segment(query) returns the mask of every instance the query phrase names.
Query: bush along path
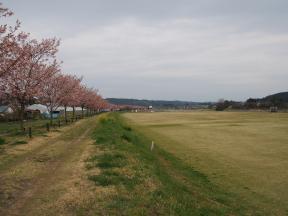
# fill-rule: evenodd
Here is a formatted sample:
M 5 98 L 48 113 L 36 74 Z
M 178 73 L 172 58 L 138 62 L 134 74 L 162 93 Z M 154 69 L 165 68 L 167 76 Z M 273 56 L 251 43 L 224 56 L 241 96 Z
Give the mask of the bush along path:
M 78 209 L 79 215 L 172 215 L 263 215 L 262 213 L 234 195 L 227 192 L 212 184 L 205 175 L 184 164 L 178 159 L 156 146 L 151 152 L 150 147 L 152 141 L 136 130 L 128 126 L 122 116 L 116 113 L 109 113 L 101 116 L 93 137 L 97 151 L 86 160 L 87 177 L 94 185 L 96 193 L 95 200 L 84 208 Z

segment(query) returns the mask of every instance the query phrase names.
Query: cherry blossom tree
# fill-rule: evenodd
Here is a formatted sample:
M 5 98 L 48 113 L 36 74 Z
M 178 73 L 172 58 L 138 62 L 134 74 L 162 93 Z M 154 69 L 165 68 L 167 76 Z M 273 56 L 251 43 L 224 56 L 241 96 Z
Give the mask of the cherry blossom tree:
M 81 89 L 81 85 L 82 77 L 80 78 L 71 75 L 67 75 L 66 74 L 65 79 L 63 82 L 63 93 L 62 104 L 64 107 L 64 114 L 65 122 L 67 122 L 67 108 L 68 106 L 72 106 L 73 108 L 73 119 L 75 116 L 75 106 L 78 106 L 81 102 L 82 98 Z
M 85 104 L 86 108 L 86 113 L 88 117 L 92 112 L 97 110 L 97 102 L 99 99 L 98 90 L 96 90 L 92 88 L 91 88 L 89 89 L 88 89 L 87 93 L 85 94 L 87 94 L 85 98 L 86 98 Z
M 98 113 L 104 110 L 104 109 L 108 109 L 110 106 L 107 101 L 103 99 L 101 95 L 100 95 L 98 90 L 89 89 L 91 90 L 88 92 L 89 98 L 87 102 L 87 110 L 91 113 L 93 114 Z
M 81 98 L 80 102 L 79 100 L 79 105 L 77 106 L 80 106 L 82 110 L 82 118 L 84 118 L 84 110 L 89 100 L 89 89 L 85 86 L 83 85 L 82 84 L 78 90 L 78 94 L 79 98 Z
M 41 92 L 44 83 L 53 76 L 59 71 L 59 64 L 56 60 L 56 54 L 59 45 L 59 41 L 55 39 L 45 39 L 39 42 L 34 39 L 29 39 L 29 37 L 22 37 L 18 42 L 14 52 L 23 53 L 20 63 L 18 63 L 16 67 L 11 68 L 8 75 L 0 77 L 0 90 L 5 97 L 13 107 L 15 111 L 17 111 L 19 115 L 20 125 L 21 129 L 23 129 L 23 125 L 24 113 L 26 107 L 30 104 L 32 100 L 38 97 Z
M 65 87 L 66 83 L 65 81 L 67 80 L 66 76 L 59 73 L 58 73 L 53 76 L 49 77 L 43 85 L 42 90 L 39 96 L 39 99 L 42 104 L 46 105 L 47 108 L 50 114 L 50 122 L 51 126 L 53 122 L 53 112 L 57 110 L 58 108 L 62 103 L 62 101 L 65 95 Z
M 0 27 L 0 77 L 1 77 L 9 72 L 15 65 L 21 61 L 22 57 L 24 54 L 23 52 L 19 52 L 18 48 L 18 44 L 23 38 L 27 38 L 29 34 L 23 32 L 19 32 L 20 25 L 20 21 L 18 19 L 13 27 L 6 24 L 1 24 Z M 0 2 L 0 21 L 4 20 L 5 18 L 13 16 L 13 12 L 7 8 L 4 8 Z
M 37 100 L 45 104 L 50 112 L 50 118 L 52 124 L 52 113 L 62 104 L 65 109 L 65 118 L 67 121 L 67 115 L 66 111 L 68 106 L 73 107 L 73 118 L 75 118 L 75 107 L 80 106 L 82 109 L 82 117 L 84 117 L 84 108 L 88 114 L 98 112 L 109 105 L 101 96 L 98 91 L 81 84 L 82 78 L 70 75 L 65 75 L 60 72 L 60 64 L 55 57 L 60 43 L 56 38 L 44 39 L 40 41 L 30 38 L 30 34 L 20 31 L 20 22 L 18 19 L 13 26 L 6 24 L 0 24 L 0 99 L 8 102 L 19 115 L 20 126 L 23 130 L 23 123 L 26 106 Z M 12 16 L 13 12 L 0 3 L 0 19 L 1 23 L 5 23 L 5 19 Z

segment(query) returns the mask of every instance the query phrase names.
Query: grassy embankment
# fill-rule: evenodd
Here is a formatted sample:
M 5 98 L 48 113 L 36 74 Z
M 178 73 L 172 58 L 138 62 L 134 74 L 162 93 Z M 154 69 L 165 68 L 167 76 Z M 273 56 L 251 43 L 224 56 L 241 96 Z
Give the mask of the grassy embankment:
M 235 195 L 224 190 L 212 183 L 206 175 L 185 164 L 174 156 L 167 152 L 157 146 L 151 151 L 150 149 L 151 139 L 143 135 L 136 128 L 131 128 L 119 114 L 107 114 L 102 116 L 94 133 L 93 137 L 96 141 L 97 154 L 88 158 L 86 165 L 88 179 L 95 183 L 96 187 L 100 191 L 95 201 L 98 207 L 93 209 L 93 204 L 84 208 L 79 208 L 77 214 L 83 215 L 91 213 L 109 215 L 117 214 L 120 215 L 241 215 L 245 214 L 262 215 L 262 212 L 240 199 Z

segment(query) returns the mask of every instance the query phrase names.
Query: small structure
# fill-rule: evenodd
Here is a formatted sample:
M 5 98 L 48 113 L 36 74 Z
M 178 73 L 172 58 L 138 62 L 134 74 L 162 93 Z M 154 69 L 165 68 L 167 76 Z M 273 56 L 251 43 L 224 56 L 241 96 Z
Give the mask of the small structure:
M 46 106 L 41 104 L 35 104 L 28 106 L 26 110 L 29 111 L 36 111 L 42 114 L 47 113 L 49 112 Z
M 270 107 L 270 112 L 278 112 L 278 107 L 277 106 L 274 106 Z
M 0 106 L 0 114 L 3 115 L 8 114 L 12 114 L 13 112 L 12 108 L 9 106 L 8 106 L 2 105 L 4 106 Z
M 48 109 L 45 105 L 39 104 L 34 104 L 27 107 L 26 111 L 28 118 L 34 118 L 38 116 L 41 117 L 43 116 L 45 118 L 50 119 L 51 117 L 50 113 Z M 52 112 L 52 118 L 54 119 L 59 117 L 61 113 L 62 109 L 62 107 L 60 108 L 59 106 L 59 108 Z M 64 108 L 63 109 L 64 111 Z
M 59 117 L 60 115 L 60 111 L 56 110 L 57 111 L 53 111 L 52 114 L 52 118 L 55 119 Z M 50 119 L 50 116 L 49 117 Z
M 4 120 L 6 121 L 13 120 L 14 118 L 14 113 L 13 109 L 9 106 L 5 105 L 1 105 L 3 106 L 0 106 L 0 120 Z
M 42 116 L 46 118 L 47 118 L 48 115 L 49 117 L 49 112 L 46 106 L 41 104 L 35 104 L 28 106 L 26 109 L 26 111 L 27 117 L 33 119 L 39 117 L 41 118 Z
M 149 105 L 148 108 L 148 112 L 155 112 L 153 110 L 153 106 L 151 105 Z
M 82 113 L 82 108 L 80 107 L 74 107 L 75 114 L 76 116 L 80 116 Z M 59 115 L 64 115 L 65 111 L 65 107 L 61 106 L 60 106 L 55 110 L 60 112 Z M 73 112 L 73 107 L 67 106 L 66 108 L 66 112 L 71 112 L 69 113 Z M 86 111 L 86 109 L 83 109 L 83 111 Z

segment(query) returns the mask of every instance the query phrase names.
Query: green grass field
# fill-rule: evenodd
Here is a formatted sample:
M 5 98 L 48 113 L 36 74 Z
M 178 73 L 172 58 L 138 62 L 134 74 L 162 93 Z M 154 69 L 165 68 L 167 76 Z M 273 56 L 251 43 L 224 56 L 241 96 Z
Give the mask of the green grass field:
M 242 200 L 259 209 L 268 215 L 284 215 L 288 214 L 288 145 L 288 113 L 246 112 L 157 112 L 155 113 L 127 113 L 123 115 L 131 125 L 150 139 L 155 141 L 155 144 L 178 158 L 186 164 L 207 176 L 209 180 L 217 185 L 225 191 L 233 193 Z

